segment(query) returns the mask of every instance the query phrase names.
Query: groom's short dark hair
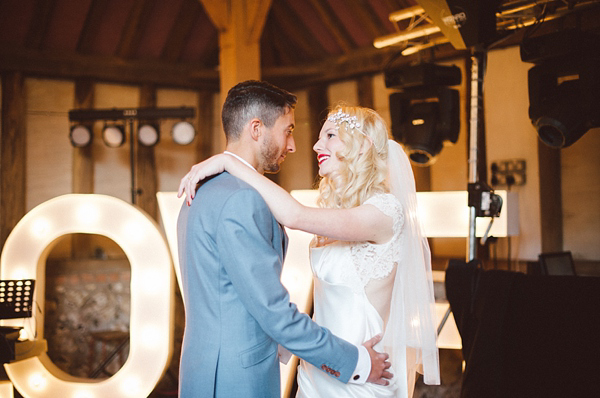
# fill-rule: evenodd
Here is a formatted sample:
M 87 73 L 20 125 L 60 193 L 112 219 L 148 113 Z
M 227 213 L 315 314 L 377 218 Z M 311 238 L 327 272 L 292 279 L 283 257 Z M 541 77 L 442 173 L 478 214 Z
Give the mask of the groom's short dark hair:
M 264 81 L 249 80 L 237 84 L 229 90 L 222 111 L 222 122 L 227 141 L 236 141 L 240 136 L 241 131 L 246 123 L 253 118 L 259 118 L 268 128 L 272 127 L 278 117 L 288 112 L 289 110 L 294 108 L 297 101 L 297 97 L 289 92 Z

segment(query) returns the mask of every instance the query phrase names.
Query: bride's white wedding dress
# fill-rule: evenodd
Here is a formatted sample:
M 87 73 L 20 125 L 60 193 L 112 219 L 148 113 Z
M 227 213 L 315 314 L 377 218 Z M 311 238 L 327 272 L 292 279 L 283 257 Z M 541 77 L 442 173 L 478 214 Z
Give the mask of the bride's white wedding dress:
M 313 240 L 310 251 L 311 265 L 314 277 L 314 320 L 320 325 L 329 329 L 336 335 L 356 345 L 360 345 L 377 334 L 384 333 L 390 309 L 390 305 L 397 267 L 397 258 L 403 236 L 404 217 L 401 206 L 397 199 L 391 194 L 377 194 L 364 203 L 375 206 L 393 220 L 393 237 L 386 243 L 378 245 L 362 242 L 352 242 Z M 395 358 L 390 371 L 395 375 L 388 387 L 367 383 L 363 385 L 345 384 L 329 376 L 325 372 L 301 360 L 298 372 L 298 398 L 392 397 L 408 397 L 412 395 L 412 387 L 414 383 L 414 375 L 407 378 L 406 350 L 400 350 L 402 358 Z M 375 346 L 376 351 L 390 352 L 390 347 L 384 347 L 382 342 Z

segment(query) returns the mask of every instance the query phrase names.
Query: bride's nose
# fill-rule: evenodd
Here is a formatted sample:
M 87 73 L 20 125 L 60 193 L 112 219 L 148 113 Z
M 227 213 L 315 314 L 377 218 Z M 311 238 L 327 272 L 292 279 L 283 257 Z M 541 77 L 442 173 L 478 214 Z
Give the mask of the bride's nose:
M 318 153 L 323 147 L 322 144 L 322 140 L 320 137 L 315 144 L 314 143 L 313 150 Z

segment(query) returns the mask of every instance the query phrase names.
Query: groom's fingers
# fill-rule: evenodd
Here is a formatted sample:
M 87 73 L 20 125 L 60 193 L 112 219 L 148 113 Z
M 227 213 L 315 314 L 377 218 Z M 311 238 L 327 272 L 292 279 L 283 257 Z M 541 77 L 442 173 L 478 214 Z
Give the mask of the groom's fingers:
M 363 345 L 370 348 L 371 347 L 372 347 L 381 341 L 383 335 L 379 334 L 366 341 Z
M 380 385 L 385 386 L 389 385 L 389 381 L 388 380 L 384 378 L 381 378 L 377 380 L 372 383 Z

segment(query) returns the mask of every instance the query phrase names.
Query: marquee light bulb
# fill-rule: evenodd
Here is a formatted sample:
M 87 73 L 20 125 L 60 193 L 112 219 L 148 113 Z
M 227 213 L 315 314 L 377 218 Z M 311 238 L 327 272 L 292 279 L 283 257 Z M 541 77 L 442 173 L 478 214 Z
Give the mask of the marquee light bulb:
M 129 396 L 134 397 L 138 396 L 140 390 L 141 384 L 139 378 L 134 376 L 131 376 L 124 380 L 121 386 L 121 391 L 125 394 Z
M 42 375 L 38 373 L 33 373 L 35 374 L 32 374 L 29 380 L 30 386 L 33 388 L 37 390 L 41 390 L 45 388 L 46 384 L 46 380 Z
M 33 235 L 37 238 L 43 238 L 50 230 L 51 226 L 50 222 L 47 218 L 43 217 L 38 217 L 33 223 L 31 231 Z
M 81 223 L 85 225 L 89 225 L 96 224 L 100 219 L 100 211 L 97 206 L 90 204 L 83 204 L 77 209 L 76 214 L 77 220 Z

